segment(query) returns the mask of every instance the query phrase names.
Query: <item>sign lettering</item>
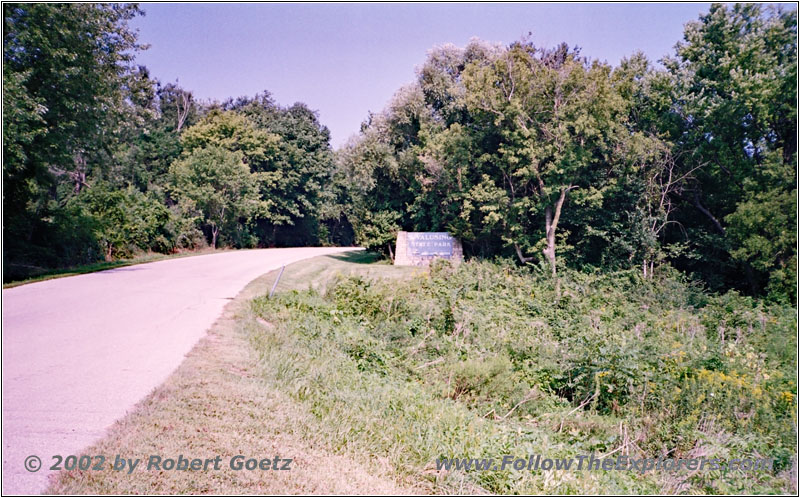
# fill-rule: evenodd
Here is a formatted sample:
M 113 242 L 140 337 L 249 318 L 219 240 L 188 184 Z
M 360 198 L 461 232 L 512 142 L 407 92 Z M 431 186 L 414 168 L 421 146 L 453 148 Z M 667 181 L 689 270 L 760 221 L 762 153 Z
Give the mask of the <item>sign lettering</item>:
M 445 258 L 450 258 L 453 253 L 454 239 L 446 232 L 410 232 L 408 235 L 408 250 L 411 256 L 435 256 Z

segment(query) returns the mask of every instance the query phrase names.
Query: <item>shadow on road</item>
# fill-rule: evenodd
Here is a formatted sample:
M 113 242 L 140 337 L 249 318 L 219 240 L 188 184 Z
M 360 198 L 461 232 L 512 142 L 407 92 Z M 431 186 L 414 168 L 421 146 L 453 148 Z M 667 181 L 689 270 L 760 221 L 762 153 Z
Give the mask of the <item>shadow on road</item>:
M 368 252 L 361 250 L 363 251 L 353 251 L 331 255 L 327 255 L 326 257 L 349 263 L 360 264 L 371 264 L 380 259 L 380 254 L 372 252 Z
M 141 268 L 139 268 L 135 266 L 130 266 L 132 267 L 117 268 L 108 270 L 104 270 L 103 273 L 113 273 L 124 272 L 141 271 Z

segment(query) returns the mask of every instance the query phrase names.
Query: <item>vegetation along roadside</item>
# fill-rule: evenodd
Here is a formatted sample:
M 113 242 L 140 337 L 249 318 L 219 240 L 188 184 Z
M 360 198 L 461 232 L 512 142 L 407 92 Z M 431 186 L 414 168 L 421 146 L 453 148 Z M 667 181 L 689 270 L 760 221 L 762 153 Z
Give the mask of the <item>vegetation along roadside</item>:
M 767 493 L 793 493 L 796 473 L 796 334 L 794 309 L 731 293 L 711 295 L 675 273 L 662 273 L 645 280 L 637 271 L 590 275 L 575 272 L 564 276 L 558 296 L 547 272 L 487 262 L 468 262 L 456 267 L 441 262 L 429 270 L 389 266 L 362 252 L 319 258 L 288 267 L 272 300 L 265 296 L 276 272 L 261 279 L 262 286 L 237 298 L 236 313 L 221 320 L 176 374 L 88 452 L 124 451 L 131 455 L 194 450 L 214 454 L 292 447 L 300 454 L 310 449 L 353 462 L 369 476 L 363 489 L 378 493 L 390 488 L 441 493 Z M 448 471 L 437 470 L 435 461 L 441 457 L 500 458 L 504 455 L 535 455 L 559 458 L 591 453 L 728 459 L 743 456 L 775 458 L 772 471 L 678 472 Z M 51 492 L 222 492 L 229 483 L 213 473 L 143 473 L 136 482 L 116 476 L 76 471 L 61 474 Z M 304 466 L 281 490 L 339 489 L 337 471 L 324 477 Z M 237 408 L 246 408 L 246 424 L 241 428 L 222 426 L 242 420 L 226 421 Z M 216 349 L 235 338 L 238 350 L 222 362 Z M 236 490 L 278 490 L 255 478 Z M 312 486 L 305 479 L 322 479 Z M 222 326 L 228 339 L 218 337 Z

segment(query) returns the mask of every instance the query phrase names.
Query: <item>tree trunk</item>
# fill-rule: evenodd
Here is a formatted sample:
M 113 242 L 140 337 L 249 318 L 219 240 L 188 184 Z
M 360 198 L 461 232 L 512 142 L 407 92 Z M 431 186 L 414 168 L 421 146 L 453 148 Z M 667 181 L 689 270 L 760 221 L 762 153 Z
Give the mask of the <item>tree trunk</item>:
M 543 251 L 549 262 L 551 269 L 552 276 L 556 278 L 556 274 L 555 241 L 555 230 L 552 223 L 552 208 L 548 205 L 545 210 L 546 232 L 546 242 L 547 244 Z
M 219 228 L 215 226 L 213 227 L 212 228 L 212 246 L 215 250 L 216 248 L 217 240 Z
M 176 97 L 177 115 L 177 126 L 176 131 L 180 132 L 185 121 L 188 115 L 189 109 L 189 100 L 185 92 L 181 92 L 181 95 Z M 183 107 L 180 105 L 183 104 Z
M 80 193 L 82 187 L 87 184 L 85 183 L 86 174 L 84 170 L 76 170 L 74 174 L 75 188 L 74 187 L 75 194 Z
M 83 186 L 87 186 L 86 179 L 86 159 L 82 152 L 77 152 L 74 157 L 75 169 L 69 174 L 74 183 L 74 190 L 75 194 L 79 194 Z
M 388 248 L 391 261 L 394 262 L 395 258 L 392 250 L 391 243 L 390 241 L 387 245 Z
M 515 243 L 514 246 L 521 263 L 524 264 L 529 261 L 533 260 L 533 257 L 525 257 L 522 252 L 522 251 L 518 244 Z M 482 257 L 487 252 L 484 248 L 484 247 L 481 248 L 482 253 Z
M 555 251 L 555 236 L 563 205 L 567 194 L 573 187 L 570 186 L 560 191 L 559 199 L 556 201 L 554 213 L 552 206 L 547 206 L 545 210 L 546 236 L 546 240 L 547 246 L 543 249 L 543 253 L 547 256 L 553 277 L 556 277 L 557 269 Z
M 693 203 L 697 209 L 703 213 L 712 223 L 719 233 L 724 236 L 726 235 L 724 228 L 718 220 L 712 213 L 701 204 L 699 196 L 699 193 L 695 191 L 693 197 Z
M 643 279 L 652 279 L 654 274 L 654 259 L 649 259 L 649 260 L 645 257 L 643 260 L 642 268 L 643 272 Z
M 543 251 L 547 257 L 550 264 L 552 276 L 555 282 L 555 288 L 556 300 L 560 299 L 560 280 L 557 275 L 557 266 L 555 250 L 556 246 L 555 236 L 562 209 L 567 193 L 574 187 L 570 185 L 560 191 L 559 197 L 555 204 L 554 210 L 548 205 L 545 210 L 546 234 L 546 241 L 547 245 Z

